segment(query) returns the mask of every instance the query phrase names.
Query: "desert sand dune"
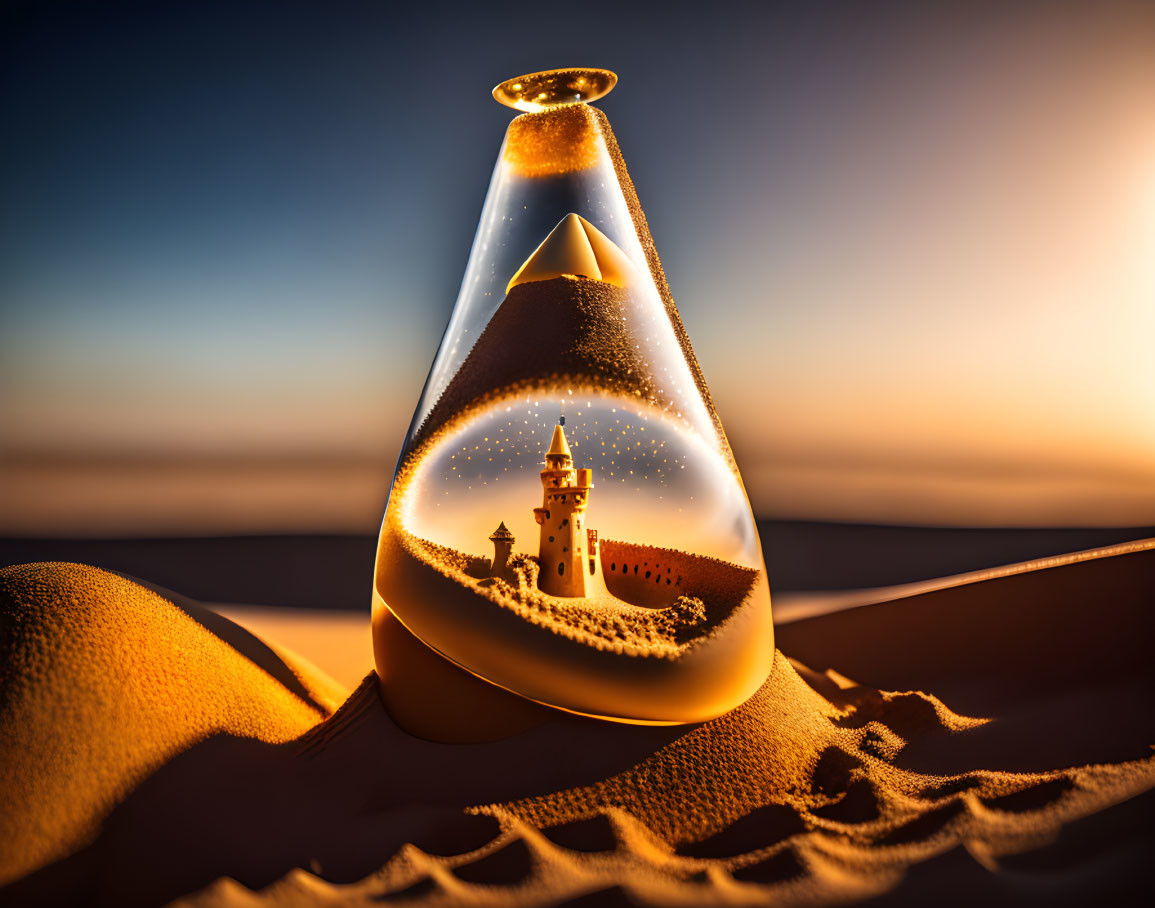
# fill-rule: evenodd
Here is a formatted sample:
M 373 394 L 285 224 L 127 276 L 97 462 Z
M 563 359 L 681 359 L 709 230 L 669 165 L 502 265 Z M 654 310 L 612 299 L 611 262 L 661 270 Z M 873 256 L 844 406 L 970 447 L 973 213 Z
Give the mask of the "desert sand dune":
M 91 840 L 102 817 L 153 771 L 210 734 L 226 733 L 264 741 L 290 741 L 330 713 L 340 701 L 341 688 L 303 662 L 293 663 L 239 626 L 186 600 L 179 603 L 114 574 L 80 565 L 52 564 L 6 568 L 0 572 L 0 796 L 0 880 L 8 881 Z
M 483 745 L 443 745 L 412 738 L 393 725 L 369 677 L 332 717 L 279 744 L 224 727 L 207 732 L 107 805 L 112 811 L 92 843 L 0 892 L 0 901 L 73 901 L 78 891 L 103 904 L 152 904 L 182 897 L 190 905 L 397 903 L 422 905 L 825 904 L 865 900 L 879 905 L 1124 903 L 1147 893 L 1155 774 L 1149 721 L 1153 668 L 1142 652 L 1149 642 L 1155 551 L 1133 551 L 996 578 L 784 626 L 782 648 L 767 684 L 743 706 L 708 724 L 667 728 L 623 726 L 564 716 L 519 735 Z M 118 729 L 57 712 L 50 722 L 24 714 L 22 721 L 97 739 L 119 737 Z M 40 565 L 37 593 L 63 601 L 84 596 L 73 575 Z M 61 741 L 29 737 L 43 766 L 60 759 Z M 36 665 L 26 661 L 16 674 L 32 692 L 41 685 Z M 121 597 L 152 595 L 111 574 Z M 3 728 L 14 719 L 6 696 Z M 117 651 L 130 664 L 140 653 Z
M 1036 770 L 1052 766 L 1139 758 L 1155 743 L 1133 733 L 1136 717 L 1152 715 L 1151 645 L 1155 628 L 1155 539 L 959 577 L 948 587 L 933 583 L 912 585 L 928 592 L 780 626 L 779 646 L 813 668 L 832 668 L 876 689 L 929 690 L 963 713 L 999 719 L 970 737 L 972 753 L 992 768 Z M 937 770 L 953 772 L 965 769 L 950 743 L 935 748 L 929 739 L 910 748 Z

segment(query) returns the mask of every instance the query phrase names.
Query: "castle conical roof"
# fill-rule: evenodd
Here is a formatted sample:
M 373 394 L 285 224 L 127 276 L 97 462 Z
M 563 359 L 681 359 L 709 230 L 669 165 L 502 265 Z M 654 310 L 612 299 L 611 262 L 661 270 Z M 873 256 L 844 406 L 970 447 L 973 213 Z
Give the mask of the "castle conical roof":
M 512 533 L 502 521 L 497 529 L 489 537 L 491 541 L 505 541 L 514 542 L 515 540 Z
M 550 447 L 546 455 L 548 457 L 572 457 L 569 445 L 561 425 L 556 425 L 554 429 Z
M 507 286 L 506 292 L 518 284 L 552 279 L 565 275 L 585 277 L 625 287 L 634 269 L 627 255 L 611 240 L 589 222 L 575 213 L 570 213 L 560 221 L 515 274 Z

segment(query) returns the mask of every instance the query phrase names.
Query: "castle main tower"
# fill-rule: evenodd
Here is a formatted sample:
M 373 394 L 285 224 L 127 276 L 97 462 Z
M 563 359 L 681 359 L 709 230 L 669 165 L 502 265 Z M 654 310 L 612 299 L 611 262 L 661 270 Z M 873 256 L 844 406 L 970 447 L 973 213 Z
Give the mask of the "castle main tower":
M 550 446 L 545 456 L 545 468 L 540 473 L 543 487 L 543 505 L 534 509 L 535 520 L 541 526 L 538 558 L 540 566 L 538 585 L 541 592 L 560 597 L 587 597 L 605 593 L 605 586 L 598 546 L 597 531 L 584 528 L 585 514 L 593 485 L 591 469 L 575 470 L 571 453 L 563 428 L 559 423 L 554 429 Z

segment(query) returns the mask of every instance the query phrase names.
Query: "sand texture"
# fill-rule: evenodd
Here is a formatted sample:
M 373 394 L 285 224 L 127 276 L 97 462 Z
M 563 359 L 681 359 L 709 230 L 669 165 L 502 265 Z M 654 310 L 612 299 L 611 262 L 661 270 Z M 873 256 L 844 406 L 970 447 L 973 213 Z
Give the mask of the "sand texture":
M 329 718 L 285 745 L 225 735 L 196 744 L 155 771 L 116 806 L 93 843 L 0 892 L 0 902 L 20 904 L 76 897 L 103 904 L 263 905 L 814 905 L 1135 904 L 1152 894 L 1148 864 L 1155 838 L 1155 764 L 1149 719 L 1155 669 L 1148 657 L 1155 564 L 1154 546 L 956 586 L 782 626 L 772 675 L 749 702 L 716 720 L 692 727 L 644 728 L 563 716 L 519 735 L 486 744 L 444 745 L 409 737 L 390 720 L 372 676 Z M 58 711 L 50 727 L 91 739 L 117 739 L 119 730 Z M 22 687 L 36 689 L 46 656 L 25 662 L 16 674 Z M 50 760 L 60 743 L 41 739 L 24 759 Z M 49 576 L 59 567 L 22 568 Z
M 0 804 L 0 882 L 7 882 L 92 840 L 104 816 L 151 773 L 184 750 L 218 733 L 276 743 L 294 739 L 335 709 L 347 691 L 284 651 L 279 653 L 231 622 L 188 601 L 177 603 L 117 575 L 81 565 L 49 564 L 0 569 Z
M 607 124 L 596 116 L 598 111 L 586 104 L 574 104 L 519 116 L 510 123 L 502 154 L 503 159 L 520 176 L 534 178 L 553 176 L 587 169 L 597 164 L 601 151 L 600 140 Z
M 719 445 L 732 467 L 732 455 L 706 383 L 677 309 L 643 210 L 620 148 L 608 119 L 600 109 L 583 103 L 520 116 L 511 122 L 503 152 L 504 160 L 523 176 L 540 177 L 589 168 L 597 164 L 603 143 L 634 224 L 650 272 L 698 390 L 712 418 Z
M 667 609 L 650 609 L 616 599 L 561 599 L 543 594 L 529 584 L 475 579 L 485 561 L 421 539 L 404 531 L 387 518 L 383 525 L 376 575 L 378 615 L 389 610 L 417 638 L 470 672 L 529 699 L 585 715 L 634 721 L 685 723 L 714 718 L 746 700 L 765 680 L 773 660 L 773 634 L 765 576 L 763 572 L 669 550 L 629 546 L 634 553 L 648 552 L 680 564 L 686 596 L 666 602 Z
M 481 405 L 501 392 L 539 392 L 556 379 L 564 379 L 567 385 L 617 390 L 651 400 L 655 406 L 678 414 L 678 403 L 662 393 L 662 382 L 656 381 L 654 365 L 638 355 L 651 345 L 634 336 L 640 328 L 643 337 L 648 333 L 643 324 L 631 324 L 627 307 L 629 294 L 583 287 L 574 300 L 566 300 L 567 292 L 545 294 L 540 286 L 515 298 L 513 287 L 408 446 L 410 453 L 452 418 L 456 409 Z M 540 177 L 587 169 L 598 163 L 604 148 L 629 212 L 654 285 L 684 361 L 712 423 L 717 447 L 732 470 L 737 469 L 709 390 L 673 298 L 640 202 L 608 119 L 596 108 L 579 104 L 518 116 L 510 125 L 503 153 L 504 162 L 524 177 Z M 546 361 L 530 369 L 515 361 L 526 356 L 542 359 L 542 351 L 550 351 Z M 576 277 L 575 284 L 599 283 Z M 491 377 L 504 374 L 507 384 Z
M 759 572 L 739 565 L 669 549 L 603 540 L 604 559 L 623 572 L 612 571 L 611 595 L 589 598 L 560 598 L 542 593 L 535 584 L 539 569 L 536 558 L 519 552 L 510 559 L 510 579 L 490 578 L 487 558 L 472 556 L 398 530 L 401 546 L 407 553 L 492 605 L 515 612 L 519 617 L 549 632 L 595 649 L 635 655 L 640 658 L 676 658 L 696 644 L 700 644 L 747 600 L 758 580 Z M 650 581 L 648 570 L 639 576 L 638 569 L 649 561 L 670 563 L 677 570 L 675 587 L 671 578 L 664 587 Z M 661 596 L 660 601 L 647 601 L 655 589 Z M 627 557 L 635 570 L 628 571 Z
M 487 400 L 502 394 L 553 389 L 561 382 L 566 386 L 593 387 L 651 401 L 661 409 L 674 409 L 674 402 L 664 399 L 644 352 L 643 336 L 638 332 L 630 290 L 590 278 L 568 276 L 514 285 L 420 428 L 412 448 Z

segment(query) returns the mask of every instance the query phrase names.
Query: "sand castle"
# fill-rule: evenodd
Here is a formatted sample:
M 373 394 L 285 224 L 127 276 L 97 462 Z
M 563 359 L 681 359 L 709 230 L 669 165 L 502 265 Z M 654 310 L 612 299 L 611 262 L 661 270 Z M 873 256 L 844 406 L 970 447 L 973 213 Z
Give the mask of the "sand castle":
M 545 456 L 546 466 L 540 473 L 544 492 L 542 506 L 534 509 L 535 520 L 541 528 L 538 553 L 539 575 L 539 590 L 550 595 L 564 597 L 595 597 L 605 592 L 596 530 L 582 527 L 593 486 L 592 470 L 588 468 L 575 470 L 572 455 L 564 433 L 563 423 L 554 428 L 550 447 Z
M 444 481 L 434 468 L 474 422 L 489 413 L 527 406 L 526 389 L 564 387 L 590 396 L 613 393 L 646 406 L 679 433 L 694 431 L 682 413 L 689 408 L 669 389 L 670 366 L 651 354 L 657 323 L 670 327 L 656 297 L 646 297 L 645 277 L 621 248 L 585 219 L 572 212 L 561 219 L 512 274 L 504 299 L 417 430 L 398 470 L 380 540 L 375 588 L 378 625 L 399 632 L 386 612 L 418 640 L 469 673 L 533 701 L 596 717 L 647 723 L 694 722 L 722 713 L 751 695 L 767 676 L 774 653 L 765 570 L 699 551 L 605 537 L 585 523 L 594 487 L 594 466 L 576 465 L 563 417 L 553 426 L 539 471 L 542 499 L 533 512 L 538 535 L 536 551 L 515 551 L 515 536 L 504 521 L 489 535 L 493 556 L 476 555 L 438 539 L 435 525 L 417 524 L 413 501 L 431 485 Z M 693 470 L 704 466 L 693 457 L 717 459 L 716 469 L 729 478 L 727 462 L 697 442 L 682 457 Z M 630 507 L 643 512 L 658 503 L 662 487 L 654 486 Z M 471 485 L 459 508 L 481 493 Z M 473 462 L 469 444 L 459 451 Z M 396 684 L 386 696 L 403 695 Z
M 510 530 L 506 526 L 502 521 L 489 538 L 494 545 L 494 555 L 490 565 L 489 577 L 502 578 L 509 576 L 509 561 L 516 539 Z

